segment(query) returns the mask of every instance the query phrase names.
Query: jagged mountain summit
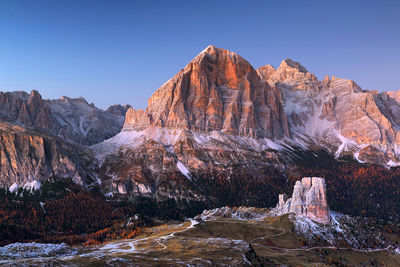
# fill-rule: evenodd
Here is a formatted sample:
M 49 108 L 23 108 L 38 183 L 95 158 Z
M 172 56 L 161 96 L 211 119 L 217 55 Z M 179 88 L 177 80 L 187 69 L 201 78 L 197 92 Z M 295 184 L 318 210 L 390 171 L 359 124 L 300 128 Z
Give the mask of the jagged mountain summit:
M 94 175 L 95 159 L 92 151 L 86 145 L 100 142 L 118 133 L 123 125 L 126 111 L 130 106 L 115 105 L 104 111 L 87 102 L 84 98 L 75 98 L 64 97 L 54 100 L 47 100 L 42 98 L 38 91 L 33 90 L 30 94 L 22 91 L 12 92 L 0 92 L 0 183 L 1 187 L 14 185 L 22 187 L 28 183 L 44 181 L 51 177 L 68 178 L 80 185 L 87 185 L 97 182 Z
M 391 166 L 399 165 L 399 127 L 400 105 L 390 95 L 362 90 L 354 81 L 333 77 L 320 81 L 299 63 L 289 59 L 283 60 L 277 70 L 268 64 L 256 70 L 244 59 L 231 51 L 209 46 L 172 78 L 159 88 L 150 98 L 146 110 L 128 109 L 122 132 L 114 137 L 92 147 L 102 164 L 101 170 L 108 170 L 100 174 L 112 192 L 117 193 L 161 194 L 167 196 L 176 195 L 172 191 L 185 192 L 166 182 L 170 173 L 181 174 L 194 188 L 198 187 L 192 179 L 202 173 L 225 173 L 232 164 L 240 164 L 252 176 L 257 176 L 255 169 L 248 166 L 273 166 L 284 169 L 290 163 L 287 154 L 294 146 L 307 150 L 324 149 L 338 158 L 347 154 L 362 162 L 370 162 Z M 198 199 L 200 192 L 193 193 L 193 197 Z M 160 185 L 168 187 L 160 191 Z
M 123 131 L 141 131 L 152 127 L 206 133 L 217 131 L 223 134 L 248 137 L 258 139 L 266 138 L 309 146 L 313 145 L 324 147 L 337 156 L 350 155 L 362 162 L 371 162 L 391 166 L 399 165 L 400 126 L 400 104 L 395 100 L 396 92 L 381 93 L 363 90 L 352 80 L 326 76 L 322 82 L 299 63 L 289 59 L 284 60 L 276 70 L 270 65 L 262 66 L 256 72 L 247 61 L 238 55 L 227 50 L 209 46 L 176 75 L 157 90 L 150 98 L 148 107 L 145 111 L 130 109 L 127 113 Z
M 322 82 L 297 62 L 288 59 L 283 61 L 276 71 L 268 66 L 259 68 L 258 73 L 268 73 L 261 76 L 272 86 L 278 88 L 282 95 L 284 109 L 288 119 L 291 137 L 295 140 L 299 136 L 303 137 L 316 144 L 329 150 L 338 157 L 342 155 L 350 155 L 362 162 L 372 162 L 392 166 L 399 165 L 399 144 L 400 139 L 399 125 L 400 105 L 392 97 L 395 93 L 380 93 L 364 90 L 353 81 L 339 78 L 326 76 Z
M 192 130 L 198 132 L 211 132 L 215 130 L 228 134 L 253 137 L 271 137 L 278 138 L 289 135 L 287 120 L 282 108 L 280 92 L 261 79 L 254 68 L 244 59 L 235 53 L 209 45 L 205 50 L 201 53 L 176 75 L 162 86 L 150 97 L 146 111 L 130 109 L 123 129 L 141 130 L 150 126 L 172 129 Z
M 87 169 L 96 170 L 94 174 L 105 193 L 111 194 L 174 197 L 205 200 L 211 196 L 204 189 L 214 176 L 239 179 L 239 175 L 254 178 L 255 184 L 263 185 L 262 172 L 269 168 L 284 170 L 292 164 L 293 149 L 313 150 L 324 149 L 337 158 L 346 155 L 352 156 L 360 162 L 370 162 L 390 166 L 399 165 L 400 125 L 400 104 L 392 97 L 393 93 L 380 93 L 362 90 L 354 81 L 332 77 L 320 81 L 299 63 L 289 59 L 283 60 L 278 68 L 267 65 L 255 70 L 244 58 L 233 52 L 212 46 L 208 46 L 178 73 L 158 89 L 150 98 L 146 110 L 136 110 L 128 106 L 115 105 L 104 111 L 87 102 L 83 98 L 73 99 L 66 97 L 56 100 L 43 100 L 37 90 L 29 94 L 22 92 L 0 93 L 0 120 L 29 128 L 38 135 L 45 134 L 62 138 L 66 141 L 91 146 L 87 148 L 96 158 Z M 6 184 L 10 185 L 16 179 L 24 174 L 10 176 Z M 21 160 L 29 160 L 29 155 L 24 155 Z
M 37 130 L 50 134 L 61 137 L 69 141 L 73 141 L 79 144 L 90 145 L 98 143 L 115 135 L 120 131 L 123 125 L 126 111 L 130 106 L 115 105 L 104 111 L 87 102 L 84 98 L 80 97 L 75 99 L 63 96 L 59 99 L 51 100 L 42 99 L 42 97 L 38 91 L 34 90 L 29 94 L 23 91 L 11 92 L 0 92 L 0 120 L 25 127 L 31 127 Z
M 146 110 L 128 109 L 124 126 L 120 134 L 92 147 L 103 164 L 102 168 L 108 172 L 100 174 L 112 193 L 162 194 L 162 196 L 187 195 L 188 191 L 177 188 L 168 181 L 174 173 L 187 180 L 193 190 L 188 194 L 195 199 L 202 198 L 194 179 L 201 171 L 223 173 L 228 171 L 227 166 L 237 163 L 254 162 L 264 162 L 261 164 L 270 164 L 277 161 L 275 153 L 265 149 L 279 149 L 279 145 L 273 142 L 272 139 L 289 137 L 289 128 L 282 104 L 281 93 L 259 77 L 256 70 L 244 59 L 238 55 L 227 50 L 209 46 L 196 57 L 177 74 L 157 90 L 151 97 Z

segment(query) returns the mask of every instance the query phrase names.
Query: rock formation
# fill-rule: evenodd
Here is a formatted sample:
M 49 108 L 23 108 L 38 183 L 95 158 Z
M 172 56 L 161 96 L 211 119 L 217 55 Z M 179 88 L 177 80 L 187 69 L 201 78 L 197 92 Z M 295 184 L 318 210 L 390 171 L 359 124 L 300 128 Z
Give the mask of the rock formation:
M 139 190 L 139 188 L 152 188 L 151 193 L 162 191 L 170 196 L 174 194 L 172 188 L 160 190 L 160 180 L 168 180 L 168 176 L 179 174 L 178 162 L 182 163 L 193 177 L 208 170 L 211 177 L 216 173 L 225 173 L 232 164 L 239 164 L 247 176 L 256 176 L 256 167 L 271 164 L 284 169 L 288 162 L 286 151 L 292 147 L 307 149 L 323 148 L 337 157 L 351 155 L 361 162 L 372 162 L 392 166 L 400 163 L 398 146 L 400 139 L 400 105 L 390 97 L 364 90 L 353 81 L 329 76 L 320 81 L 299 63 L 289 59 L 283 60 L 277 69 L 268 64 L 256 70 L 244 59 L 231 51 L 209 46 L 151 96 L 145 110 L 130 108 L 127 112 L 124 126 L 120 134 L 92 147 L 104 165 L 100 168 L 108 171 L 100 175 L 113 193 L 123 192 L 128 194 L 141 191 L 147 194 L 151 190 Z M 126 190 L 118 190 L 118 183 L 123 183 Z M 181 178 L 185 179 L 186 175 L 182 174 Z
M 107 108 L 106 112 L 119 116 L 125 117 L 125 115 L 129 108 L 131 108 L 131 106 L 127 104 L 126 105 L 114 104 Z
M 26 127 L 30 127 L 48 134 L 52 134 L 77 143 L 87 145 L 98 143 L 119 133 L 123 125 L 126 111 L 130 106 L 123 106 L 117 105 L 110 107 L 108 111 L 104 111 L 87 102 L 84 98 L 76 98 L 62 97 L 56 100 L 43 100 L 38 91 L 34 90 L 29 94 L 23 91 L 13 92 L 0 92 L 0 121 L 7 122 Z
M 95 182 L 95 178 L 89 169 L 94 159 L 92 152 L 88 149 L 82 146 L 72 143 L 67 142 L 60 138 L 35 132 L 30 129 L 5 123 L 0 123 L 0 187 L 8 187 L 14 184 L 21 186 L 28 182 L 39 181 L 44 181 L 50 177 L 65 178 L 72 179 L 76 184 L 85 185 Z
M 400 106 L 392 97 L 396 97 L 395 93 L 378 93 L 374 91 L 363 90 L 354 81 L 335 77 L 325 77 L 323 81 L 319 81 L 315 76 L 307 71 L 301 64 L 287 58 L 281 64 L 276 71 L 266 75 L 259 75 L 273 87 L 277 87 L 282 94 L 283 105 L 288 120 L 291 137 L 296 141 L 296 136 L 308 137 L 310 141 L 331 151 L 338 157 L 347 154 L 354 155 L 357 160 L 385 164 L 389 162 L 400 164 L 400 156 L 397 148 L 400 144 L 399 118 Z M 260 67 L 258 72 L 263 74 L 265 67 Z M 371 148 L 365 154 L 367 145 Z M 380 152 L 378 154 L 372 151 Z
M 299 216 L 306 217 L 316 222 L 325 224 L 330 222 L 329 208 L 327 203 L 326 192 L 326 187 L 324 178 L 312 177 L 304 177 L 301 181 L 297 181 L 294 187 L 292 197 L 288 199 L 287 194 L 279 194 L 279 201 L 275 209 L 271 212 L 279 215 L 287 213 L 293 213 Z
M 387 92 L 385 93 L 394 99 L 398 102 L 400 102 L 400 91 L 389 91 Z
M 123 129 L 124 131 L 133 130 L 143 130 L 150 126 L 151 124 L 150 116 L 144 111 L 140 109 L 138 110 L 133 109 L 131 106 L 126 113 L 125 122 Z
M 249 177 L 259 177 L 257 170 L 271 166 L 283 169 L 290 164 L 290 149 L 324 149 L 337 157 L 351 155 L 361 162 L 371 162 L 392 166 L 400 165 L 400 105 L 394 98 L 396 94 L 375 92 L 364 90 L 353 81 L 329 76 L 320 81 L 298 62 L 289 59 L 283 60 L 278 68 L 267 65 L 256 70 L 243 58 L 237 54 L 227 50 L 209 46 L 151 96 L 146 110 L 137 110 L 129 106 L 113 105 L 104 112 L 82 98 L 73 99 L 66 97 L 55 100 L 44 100 L 37 91 L 0 93 L 0 121 L 12 123 L 34 131 L 34 136 L 61 137 L 65 144 L 72 142 L 90 146 L 101 163 L 96 173 L 108 192 L 118 194 L 159 194 L 163 196 L 199 199 L 196 177 L 231 177 L 235 171 Z M 22 162 L 16 164 L 21 171 L 14 170 L 8 161 L 12 162 L 11 157 L 4 156 L 4 177 L 19 177 L 35 174 L 32 167 L 24 167 Z M 18 159 L 29 162 L 29 153 Z M 52 166 L 41 173 L 51 173 L 56 167 Z M 288 202 L 282 195 L 280 201 L 283 206 Z M 22 140 L 24 145 L 36 140 Z M 171 177 L 180 181 L 173 183 Z M 30 156 L 35 160 L 42 157 Z
M 277 89 L 269 86 L 267 82 L 261 79 L 254 68 L 245 59 L 230 51 L 209 46 L 176 75 L 157 90 L 150 98 L 146 112 L 131 110 L 125 122 L 125 128 L 140 130 L 150 125 L 172 129 L 181 129 L 202 132 L 209 132 L 217 130 L 227 134 L 256 137 L 280 138 L 289 135 L 287 120 L 281 104 L 281 95 Z

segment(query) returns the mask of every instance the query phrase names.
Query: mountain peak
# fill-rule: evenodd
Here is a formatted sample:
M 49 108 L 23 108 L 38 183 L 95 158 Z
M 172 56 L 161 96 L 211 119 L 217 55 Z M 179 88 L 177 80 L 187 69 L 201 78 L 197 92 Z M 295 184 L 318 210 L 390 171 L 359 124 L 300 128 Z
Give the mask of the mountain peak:
M 297 71 L 304 73 L 308 73 L 307 69 L 298 62 L 292 60 L 288 58 L 284 60 L 283 60 L 280 65 L 278 69 L 283 68 L 287 69 L 287 68 L 299 70 Z
M 236 62 L 241 61 L 246 62 L 246 64 L 250 65 L 250 63 L 248 63 L 247 60 L 242 57 L 238 54 L 234 52 L 227 49 L 219 48 L 213 45 L 209 45 L 202 51 L 199 54 L 195 59 L 203 58 L 205 56 L 203 55 L 208 55 L 212 56 L 213 59 L 215 55 L 222 56 L 230 60 L 232 60 Z
M 257 72 L 261 78 L 262 78 L 266 81 L 274 74 L 276 70 L 273 66 L 268 64 L 269 65 L 266 65 L 262 66 L 257 69 Z
M 38 91 L 36 90 L 31 90 L 30 95 L 30 97 L 37 97 L 41 99 L 42 97 Z
M 147 111 L 130 110 L 127 114 L 124 129 L 142 130 L 146 127 L 153 126 L 164 128 L 190 130 L 200 132 L 210 132 L 216 130 L 229 134 L 256 137 L 257 136 L 274 138 L 289 135 L 287 127 L 287 121 L 279 100 L 279 93 L 262 80 L 250 63 L 236 53 L 210 45 L 171 79 L 156 91 L 149 100 Z M 143 124 L 137 125 L 140 120 Z
M 278 83 L 287 84 L 285 85 L 293 89 L 303 90 L 318 89 L 313 86 L 308 86 L 309 82 L 304 81 L 317 81 L 316 76 L 308 72 L 306 68 L 299 63 L 288 58 L 283 60 L 278 68 L 270 77 L 268 81 L 273 84 Z
M 207 46 L 201 53 L 205 52 L 208 53 L 209 53 L 209 52 L 214 50 L 214 51 L 218 49 L 218 48 L 211 44 Z

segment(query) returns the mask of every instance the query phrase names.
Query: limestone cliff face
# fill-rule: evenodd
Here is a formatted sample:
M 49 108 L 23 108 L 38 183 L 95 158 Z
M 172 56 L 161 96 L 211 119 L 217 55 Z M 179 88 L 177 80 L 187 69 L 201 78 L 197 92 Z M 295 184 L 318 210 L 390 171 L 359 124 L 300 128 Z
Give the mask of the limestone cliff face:
M 25 184 L 34 180 L 41 181 L 48 179 L 49 177 L 68 178 L 72 179 L 75 183 L 83 185 L 95 182 L 89 168 L 94 158 L 91 151 L 81 146 L 71 143 L 66 142 L 60 138 L 55 137 L 43 134 L 18 126 L 13 125 L 6 123 L 0 123 L 0 187 L 8 187 L 15 183 L 21 185 Z
M 389 91 L 384 93 L 386 93 L 386 94 L 394 99 L 398 102 L 400 102 L 400 91 Z
M 269 84 L 275 85 L 277 82 L 280 86 L 277 87 L 285 87 L 289 88 L 293 90 L 318 90 L 319 86 L 314 83 L 318 80 L 317 79 L 314 74 L 309 73 L 306 68 L 301 65 L 301 64 L 290 59 L 285 59 L 287 60 L 283 60 L 277 70 L 272 74 L 268 80 Z M 262 66 L 259 70 L 263 68 Z
M 325 224 L 330 222 L 329 208 L 327 203 L 326 192 L 326 187 L 324 178 L 312 177 L 304 177 L 301 181 L 297 181 L 294 187 L 292 198 L 288 199 L 286 194 L 279 195 L 279 201 L 276 208 L 271 212 L 278 214 L 293 213 L 299 216 L 306 217 L 314 221 Z
M 257 69 L 257 73 L 258 73 L 260 77 L 266 81 L 268 81 L 272 75 L 276 72 L 275 68 L 271 65 L 266 65 Z
M 46 133 L 55 135 L 71 141 L 86 145 L 91 145 L 100 142 L 117 134 L 121 129 L 123 125 L 126 111 L 130 106 L 111 106 L 109 111 L 104 111 L 87 102 L 84 98 L 76 98 L 76 99 L 65 97 L 55 100 L 44 100 L 38 92 L 34 90 L 29 94 L 23 91 L 17 92 L 0 92 L 0 121 L 7 122 L 26 127 L 31 127 Z
M 289 125 L 290 132 L 292 136 L 300 135 L 307 136 L 319 145 L 327 148 L 338 156 L 345 154 L 352 154 L 360 161 L 365 161 L 383 164 L 400 161 L 397 148 L 400 144 L 399 119 L 400 112 L 399 105 L 388 93 L 379 93 L 372 91 L 363 90 L 354 81 L 335 77 L 325 77 L 321 82 L 312 74 L 307 71 L 300 63 L 288 59 L 283 61 L 276 71 L 271 74 L 267 80 L 270 85 L 277 88 L 282 94 L 282 101 Z M 262 67 L 258 72 L 262 72 Z
M 289 135 L 287 120 L 282 108 L 280 92 L 275 88 L 271 87 L 262 79 L 248 62 L 238 55 L 230 51 L 209 46 L 175 76 L 158 89 L 150 98 L 146 112 L 130 110 L 124 128 L 141 130 L 149 125 L 174 129 L 181 129 L 202 132 L 210 132 L 214 130 L 218 130 L 228 134 L 255 137 L 264 137 L 277 138 Z
M 134 108 L 130 108 L 126 113 L 125 122 L 123 129 L 124 130 L 126 131 L 131 130 L 138 130 L 140 131 L 145 129 L 151 125 L 151 117 L 149 114 L 142 110 L 135 110 Z
M 132 194 L 136 192 L 171 197 L 176 189 L 181 196 L 187 197 L 187 193 L 177 184 L 160 187 L 160 182 L 177 175 L 196 188 L 194 177 L 205 170 L 220 174 L 225 172 L 230 164 L 238 164 L 246 176 L 258 175 L 255 170 L 260 166 L 273 165 L 283 169 L 289 165 L 285 154 L 288 148 L 295 146 L 307 149 L 309 144 L 318 149 L 323 148 L 338 157 L 350 154 L 360 161 L 365 161 L 388 165 L 391 161 L 398 162 L 399 158 L 397 147 L 400 111 L 393 98 L 361 89 L 354 81 L 326 76 L 321 82 L 299 63 L 289 59 L 284 60 L 276 70 L 270 65 L 263 66 L 256 71 L 245 59 L 230 51 L 209 46 L 151 96 L 146 110 L 137 110 L 130 108 L 127 112 L 124 127 L 120 134 L 92 147 L 103 164 L 101 178 L 113 194 Z M 191 198 L 197 198 L 193 192 Z

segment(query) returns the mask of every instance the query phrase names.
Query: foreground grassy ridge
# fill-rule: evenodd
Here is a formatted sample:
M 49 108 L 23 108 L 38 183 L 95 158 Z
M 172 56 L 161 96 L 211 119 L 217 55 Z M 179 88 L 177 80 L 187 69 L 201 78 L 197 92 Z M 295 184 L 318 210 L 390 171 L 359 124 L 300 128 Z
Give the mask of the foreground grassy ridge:
M 153 227 L 146 228 L 133 239 L 117 240 L 96 246 L 74 248 L 75 253 L 52 258 L 23 259 L 11 262 L 16 265 L 24 265 L 41 266 L 45 263 L 51 265 L 120 266 L 180 266 L 184 265 L 217 266 L 273 266 L 277 265 L 298 266 L 400 266 L 400 256 L 383 249 L 372 252 L 363 252 L 348 248 L 335 248 L 326 243 L 316 244 L 309 244 L 306 238 L 293 231 L 294 226 L 288 215 L 278 217 L 268 217 L 258 220 L 237 220 L 220 217 L 212 221 L 198 222 L 193 221 L 177 222 L 172 222 Z M 1 262 L 6 265 L 10 262 Z M 399 238 L 397 235 L 392 238 Z
M 348 248 L 335 248 L 326 243 L 316 244 L 308 244 L 306 239 L 293 231 L 293 224 L 287 215 L 277 217 L 269 217 L 258 221 L 236 220 L 221 217 L 211 221 L 202 222 L 194 226 L 192 220 L 183 223 L 165 224 L 155 227 L 147 228 L 138 236 L 133 239 L 113 241 L 105 245 L 95 247 L 83 248 L 76 255 L 62 260 L 58 259 L 58 263 L 67 264 L 106 266 L 112 264 L 147 266 L 180 266 L 188 264 L 206 266 L 217 266 L 221 265 L 236 266 L 270 266 L 276 265 L 299 266 L 400 266 L 400 256 L 391 253 L 383 249 L 373 252 L 363 252 Z
M 189 237 L 219 237 L 236 239 L 240 239 L 250 244 L 256 254 L 257 261 L 251 262 L 257 266 L 257 263 L 265 265 L 274 264 L 284 264 L 290 266 L 328 266 L 335 265 L 352 266 L 359 265 L 396 266 L 400 266 L 400 256 L 392 254 L 384 250 L 373 252 L 362 252 L 344 248 L 335 248 L 331 247 L 325 243 L 308 245 L 307 240 L 293 232 L 293 223 L 289 220 L 288 215 L 272 218 L 267 218 L 262 221 L 242 221 L 221 219 L 221 220 L 206 222 L 178 235 Z M 215 258 L 219 258 L 216 254 Z

